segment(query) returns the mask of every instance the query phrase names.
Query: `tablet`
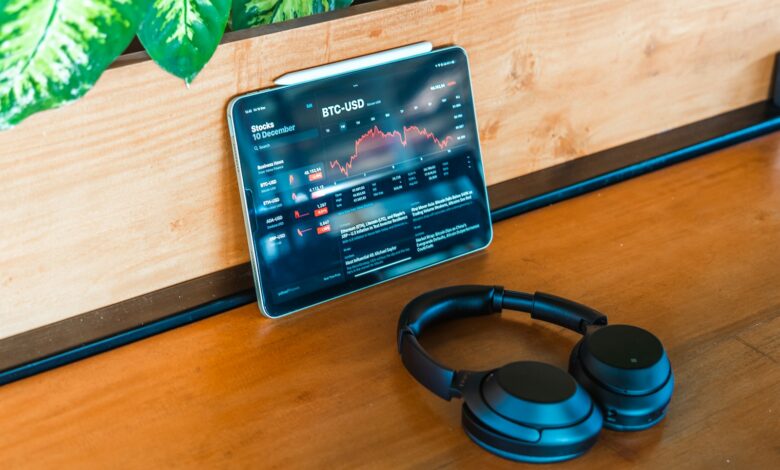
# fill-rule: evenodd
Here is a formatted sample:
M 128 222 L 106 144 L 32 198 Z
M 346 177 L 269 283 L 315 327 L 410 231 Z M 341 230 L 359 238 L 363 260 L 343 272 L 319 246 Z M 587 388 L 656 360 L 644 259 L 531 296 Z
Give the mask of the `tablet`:
M 277 317 L 485 248 L 491 241 L 492 231 L 466 54 L 462 48 L 453 47 L 314 81 L 254 92 L 233 98 L 227 110 L 259 307 L 265 316 Z

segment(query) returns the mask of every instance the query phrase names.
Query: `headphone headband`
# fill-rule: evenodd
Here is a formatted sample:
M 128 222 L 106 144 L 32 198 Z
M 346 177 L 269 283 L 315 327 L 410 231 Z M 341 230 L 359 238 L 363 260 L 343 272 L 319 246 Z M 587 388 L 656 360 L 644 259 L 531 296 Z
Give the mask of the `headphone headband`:
M 531 318 L 554 323 L 584 335 L 588 325 L 607 325 L 607 317 L 599 312 L 581 304 L 552 295 L 538 292 L 532 295 L 520 292 L 506 291 L 500 286 L 467 285 L 444 288 L 429 292 L 414 299 L 405 307 L 399 319 L 397 341 L 403 364 L 420 383 L 437 395 L 447 400 L 460 395 L 458 372 L 439 363 L 428 354 L 419 343 L 418 337 L 425 329 L 434 324 L 455 319 L 486 315 L 501 312 L 503 308 L 530 313 Z

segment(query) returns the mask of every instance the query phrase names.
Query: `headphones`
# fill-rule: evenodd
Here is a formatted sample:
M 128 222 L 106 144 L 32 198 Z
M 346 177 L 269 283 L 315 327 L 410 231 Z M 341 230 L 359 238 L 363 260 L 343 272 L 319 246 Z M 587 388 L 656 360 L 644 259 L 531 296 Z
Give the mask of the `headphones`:
M 456 397 L 463 397 L 462 424 L 466 433 L 475 443 L 492 453 L 512 460 L 537 463 L 557 462 L 580 456 L 593 446 L 602 427 L 619 431 L 643 430 L 657 424 L 664 416 L 673 392 L 674 380 L 669 360 L 660 341 L 647 330 L 628 325 L 608 325 L 606 316 L 584 305 L 545 293 L 530 294 L 505 290 L 498 286 L 469 285 L 449 287 L 432 291 L 415 298 L 404 309 L 398 322 L 397 339 L 402 362 L 414 378 L 433 393 L 446 400 Z M 430 325 L 454 319 L 500 313 L 502 308 L 530 313 L 532 318 L 562 326 L 583 335 L 570 354 L 569 373 L 553 365 L 530 361 L 514 362 L 490 371 L 456 371 L 437 362 L 420 345 L 418 337 Z

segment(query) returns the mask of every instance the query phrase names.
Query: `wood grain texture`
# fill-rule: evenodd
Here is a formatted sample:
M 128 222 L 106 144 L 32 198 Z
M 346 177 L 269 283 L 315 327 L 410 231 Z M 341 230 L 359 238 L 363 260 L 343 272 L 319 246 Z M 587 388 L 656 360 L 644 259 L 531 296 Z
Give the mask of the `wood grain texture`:
M 460 428 L 460 403 L 442 401 L 419 386 L 402 367 L 395 345 L 395 327 L 401 307 L 416 294 L 446 283 L 499 283 L 529 292 L 538 289 L 573 298 L 606 312 L 613 323 L 631 323 L 651 330 L 663 340 L 676 374 L 676 391 L 666 420 L 650 430 L 636 433 L 603 432 L 594 449 L 565 468 L 777 468 L 780 463 L 780 290 L 780 133 L 496 224 L 494 244 L 484 252 L 396 280 L 280 320 L 262 319 L 255 306 L 248 306 L 0 388 L 0 465 L 4 468 L 168 468 L 433 468 L 518 468 L 472 445 Z M 527 320 L 522 313 L 471 319 L 435 328 L 422 341 L 443 362 L 468 369 L 491 368 L 517 359 L 537 359 L 564 366 L 577 336 L 558 327 Z
M 0 338 L 245 262 L 248 258 L 225 119 L 225 105 L 233 95 L 271 85 L 273 78 L 286 72 L 427 39 L 439 46 L 457 42 L 469 51 L 488 182 L 497 182 L 767 98 L 772 59 L 780 41 L 780 3 L 772 0 L 750 0 L 625 2 L 618 0 L 580 0 L 572 3 L 549 0 L 425 0 L 401 4 L 394 0 L 363 5 L 334 20 L 291 29 L 269 28 L 255 37 L 223 44 L 190 89 L 147 60 L 109 70 L 85 98 L 65 108 L 37 115 L 0 136 Z

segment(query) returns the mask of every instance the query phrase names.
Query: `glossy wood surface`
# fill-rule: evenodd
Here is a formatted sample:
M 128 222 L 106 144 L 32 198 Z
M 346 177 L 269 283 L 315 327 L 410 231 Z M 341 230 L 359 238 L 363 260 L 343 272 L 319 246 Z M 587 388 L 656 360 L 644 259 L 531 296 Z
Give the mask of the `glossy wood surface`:
M 777 468 L 780 463 L 780 184 L 780 134 L 775 134 L 496 224 L 494 242 L 486 251 L 357 293 L 281 320 L 266 320 L 251 305 L 0 388 L 0 468 L 356 468 L 461 468 L 514 467 L 474 446 L 460 429 L 460 403 L 440 400 L 417 384 L 402 367 L 395 348 L 395 326 L 400 309 L 412 297 L 434 287 L 459 283 L 499 283 L 524 291 L 543 290 L 575 299 L 606 312 L 613 323 L 631 323 L 654 331 L 664 342 L 676 373 L 677 386 L 668 417 L 654 429 L 636 433 L 605 432 L 590 453 L 563 468 Z M 564 366 L 577 335 L 551 325 L 530 322 L 522 313 L 509 313 L 499 317 L 464 320 L 434 330 L 422 340 L 432 353 L 447 363 L 473 369 L 496 367 L 513 360 L 536 359 Z
M 0 339 L 248 261 L 248 255 L 225 114 L 228 101 L 235 95 L 273 85 L 273 79 L 287 72 L 425 40 L 440 46 L 457 43 L 468 51 L 488 182 L 498 182 L 767 99 L 775 54 L 780 46 L 780 3 L 776 0 L 658 0 L 650 2 L 617 0 L 380 0 L 329 15 L 288 24 L 235 33 L 245 38 L 223 44 L 189 88 L 148 60 L 108 70 L 85 98 L 60 109 L 36 115 L 10 131 L 0 132 Z

